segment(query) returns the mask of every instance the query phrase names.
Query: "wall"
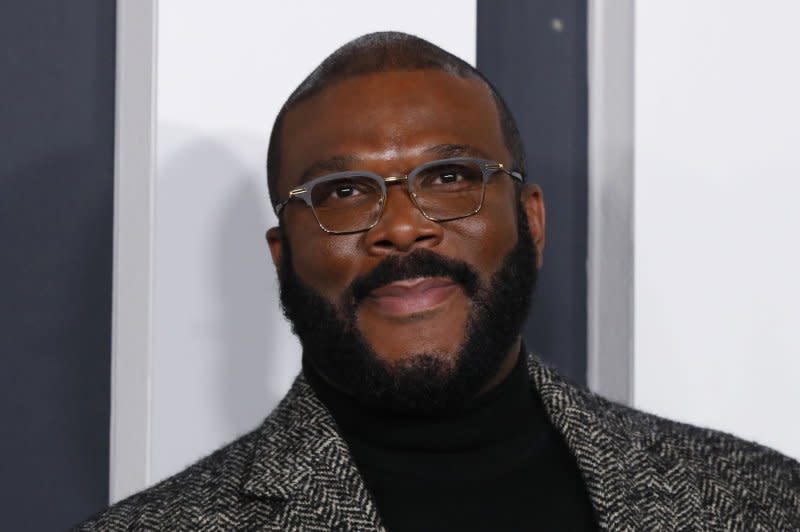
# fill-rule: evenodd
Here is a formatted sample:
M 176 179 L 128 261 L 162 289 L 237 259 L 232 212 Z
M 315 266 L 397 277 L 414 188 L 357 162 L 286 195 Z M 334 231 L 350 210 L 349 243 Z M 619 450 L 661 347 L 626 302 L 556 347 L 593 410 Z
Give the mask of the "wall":
M 772 0 L 767 2 L 666 0 L 636 3 L 635 126 L 635 406 L 667 416 L 728 431 L 762 442 L 800 458 L 800 425 L 796 411 L 800 403 L 800 252 L 796 244 L 800 217 L 800 136 L 800 69 L 796 68 L 800 37 L 795 24 L 800 18 L 800 4 L 791 0 Z
M 106 506 L 108 489 L 111 311 L 115 33 L 115 3 L 98 0 L 68 4 L 53 0 L 32 1 L 3 3 L 0 18 L 0 299 L 0 418 L 3 422 L 0 450 L 0 510 L 3 530 L 63 530 Z
M 575 382 L 584 385 L 587 381 L 587 283 L 586 268 L 587 246 L 587 60 L 586 5 L 585 0 L 480 0 L 478 4 L 478 67 L 502 94 L 518 124 L 527 155 L 527 181 L 541 186 L 547 208 L 546 239 L 543 267 L 539 273 L 531 312 L 523 330 L 526 346 L 558 369 L 561 374 Z

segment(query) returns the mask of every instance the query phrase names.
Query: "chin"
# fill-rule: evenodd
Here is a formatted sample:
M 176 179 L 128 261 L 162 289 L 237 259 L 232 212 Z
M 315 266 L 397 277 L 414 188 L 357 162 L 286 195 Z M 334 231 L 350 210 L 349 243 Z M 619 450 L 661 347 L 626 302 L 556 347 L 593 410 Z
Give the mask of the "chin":
M 383 354 L 373 348 L 374 356 L 385 365 L 390 374 L 401 374 L 413 368 L 427 368 L 433 374 L 445 378 L 453 373 L 457 366 L 459 354 L 458 349 L 447 349 L 430 346 L 423 349 L 405 350 L 399 353 Z
M 436 360 L 438 364 L 451 369 L 455 367 L 466 343 L 468 306 L 464 305 L 444 313 L 440 312 L 433 315 L 424 315 L 415 320 L 390 323 L 367 314 L 361 314 L 358 320 L 357 331 L 371 353 L 380 362 L 390 366 L 396 365 L 403 366 L 414 364 L 416 360 Z
M 395 329 L 389 336 L 377 335 L 378 341 L 372 341 L 366 333 L 363 337 L 373 357 L 378 361 L 388 366 L 398 366 L 402 367 L 415 364 L 417 360 L 428 360 L 435 361 L 444 368 L 452 369 L 456 366 L 465 342 L 464 338 L 441 338 L 441 327 L 435 327 L 428 330 L 409 327 L 407 331 Z M 390 337 L 392 341 L 381 341 L 380 339 Z

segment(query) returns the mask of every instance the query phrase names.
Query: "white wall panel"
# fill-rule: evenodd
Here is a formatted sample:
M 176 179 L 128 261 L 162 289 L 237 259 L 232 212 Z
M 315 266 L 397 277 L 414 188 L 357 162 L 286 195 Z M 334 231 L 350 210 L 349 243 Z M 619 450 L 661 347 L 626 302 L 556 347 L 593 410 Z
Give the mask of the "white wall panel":
M 588 5 L 589 147 L 587 283 L 587 378 L 590 389 L 610 399 L 627 404 L 631 404 L 633 389 L 633 358 L 634 298 L 633 273 L 634 157 L 633 74 L 634 52 L 634 0 L 589 0 Z
M 155 151 L 155 110 L 156 0 L 142 0 L 135 2 L 118 2 L 117 11 L 114 218 L 114 259 L 113 276 L 111 408 L 109 481 L 109 496 L 112 502 L 141 488 L 147 481 L 150 461 L 151 421 L 151 397 L 150 380 L 152 364 L 153 254 Z
M 636 2 L 635 129 L 635 406 L 677 419 L 725 430 L 775 447 L 795 457 L 800 457 L 800 333 L 800 249 L 798 245 L 800 186 L 800 70 L 798 66 L 800 3 L 790 0 L 750 1 L 742 0 L 663 0 Z
M 436 2 L 413 0 L 400 3 L 353 1 L 317 1 L 267 2 L 263 1 L 163 0 L 157 4 L 157 79 L 155 87 L 155 125 L 156 165 L 152 183 L 154 211 L 151 230 L 152 236 L 152 344 L 148 355 L 150 363 L 149 381 L 135 384 L 150 395 L 148 452 L 114 458 L 131 476 L 113 496 L 117 499 L 146 484 L 153 484 L 257 425 L 285 392 L 299 369 L 299 348 L 278 308 L 277 283 L 264 238 L 264 231 L 275 222 L 267 198 L 264 166 L 269 131 L 277 111 L 290 92 L 327 54 L 350 39 L 367 32 L 390 29 L 410 32 L 428 39 L 474 64 L 476 51 L 476 1 L 453 0 Z M 140 425 L 126 425 L 125 412 L 118 412 L 119 434 L 140 429 Z

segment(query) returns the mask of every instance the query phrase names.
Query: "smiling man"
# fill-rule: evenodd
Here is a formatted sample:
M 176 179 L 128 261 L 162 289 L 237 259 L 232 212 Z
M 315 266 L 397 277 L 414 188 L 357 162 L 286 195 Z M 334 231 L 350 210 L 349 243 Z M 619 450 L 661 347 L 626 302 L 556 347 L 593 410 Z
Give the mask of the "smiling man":
M 303 370 L 287 397 L 259 428 L 165 482 L 119 503 L 82 526 L 88 530 L 493 530 L 781 530 L 800 529 L 800 466 L 778 453 L 717 432 L 685 426 L 616 405 L 568 384 L 524 349 L 520 337 L 543 256 L 545 213 L 541 189 L 526 180 L 525 158 L 516 125 L 501 97 L 475 68 L 427 42 L 403 33 L 380 33 L 360 37 L 331 54 L 290 96 L 274 124 L 268 153 L 268 189 L 280 223 L 266 233 L 280 282 L 282 306 L 303 346 Z
M 520 348 L 519 333 L 527 311 L 536 271 L 535 258 L 543 243 L 544 213 L 540 190 L 534 185 L 524 187 L 518 166 L 505 141 L 494 96 L 481 79 L 431 69 L 346 74 L 346 79 L 329 80 L 330 88 L 302 87 L 290 100 L 293 104 L 279 119 L 282 150 L 279 161 L 271 161 L 274 199 L 287 198 L 278 205 L 282 225 L 267 232 L 270 248 L 279 273 L 283 306 L 302 344 L 308 371 L 314 370 L 336 388 L 374 406 L 416 411 L 455 408 L 503 379 L 515 364 Z

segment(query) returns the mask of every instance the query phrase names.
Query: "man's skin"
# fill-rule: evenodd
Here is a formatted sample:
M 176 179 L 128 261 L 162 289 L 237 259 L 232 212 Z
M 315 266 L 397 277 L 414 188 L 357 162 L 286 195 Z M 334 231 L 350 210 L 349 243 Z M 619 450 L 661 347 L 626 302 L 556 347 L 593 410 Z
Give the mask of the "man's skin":
M 341 170 L 368 170 L 383 176 L 403 176 L 423 162 L 450 157 L 477 157 L 498 161 L 509 167 L 514 164 L 504 141 L 494 100 L 488 88 L 480 80 L 459 78 L 437 69 L 363 75 L 334 83 L 288 111 L 282 130 L 281 170 L 277 184 L 280 199 L 288 197 L 289 190 L 314 177 Z M 284 226 L 268 229 L 267 238 L 274 264 L 279 269 L 282 253 L 281 230 L 286 231 L 296 275 L 337 308 L 343 292 L 355 278 L 368 272 L 390 254 L 407 254 L 420 247 L 470 264 L 487 284 L 517 240 L 517 193 L 511 178 L 499 171 L 489 181 L 482 210 L 474 216 L 446 222 L 433 222 L 424 217 L 409 197 L 405 183 L 389 186 L 386 204 L 378 224 L 366 232 L 333 236 L 321 230 L 310 208 L 300 201 L 290 202 L 282 213 Z M 431 288 L 409 296 L 384 295 L 375 292 L 357 308 L 357 325 L 374 352 L 385 361 L 398 362 L 423 352 L 440 353 L 452 363 L 465 337 L 465 329 L 472 303 L 461 288 L 447 279 L 437 279 Z M 541 190 L 535 185 L 524 185 L 521 203 L 538 251 L 540 267 L 544 240 L 545 213 Z M 487 375 L 484 391 L 501 381 L 515 364 L 520 347 L 519 337 L 508 351 L 496 375 Z M 396 284 L 405 285 L 432 280 L 418 279 Z

